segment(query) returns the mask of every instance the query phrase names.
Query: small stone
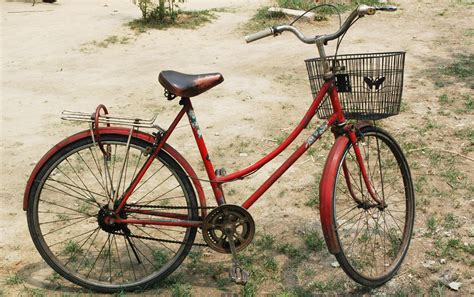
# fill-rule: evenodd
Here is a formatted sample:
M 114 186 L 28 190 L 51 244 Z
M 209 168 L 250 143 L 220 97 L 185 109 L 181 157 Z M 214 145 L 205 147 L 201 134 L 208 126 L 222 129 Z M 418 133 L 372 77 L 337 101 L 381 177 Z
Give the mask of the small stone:
M 471 227 L 468 231 L 468 236 L 470 237 L 474 237 L 474 227 Z
M 217 132 L 213 135 L 218 136 L 219 136 L 219 133 Z
M 36 164 L 36 162 L 33 162 L 28 165 L 32 166 L 35 166 Z
M 440 259 L 440 264 L 446 264 L 446 259 Z
M 246 153 L 239 153 L 240 158 L 241 157 L 245 157 L 249 155 Z
M 436 264 L 436 261 L 432 260 L 427 260 L 429 261 L 424 261 L 422 262 L 422 266 L 426 268 L 430 268 L 432 265 Z
M 450 282 L 448 285 L 450 289 L 457 291 L 459 291 L 459 290 L 462 285 L 462 283 L 458 282 Z
M 336 268 L 340 267 L 340 264 L 336 261 L 334 262 L 332 262 L 331 265 L 332 267 Z

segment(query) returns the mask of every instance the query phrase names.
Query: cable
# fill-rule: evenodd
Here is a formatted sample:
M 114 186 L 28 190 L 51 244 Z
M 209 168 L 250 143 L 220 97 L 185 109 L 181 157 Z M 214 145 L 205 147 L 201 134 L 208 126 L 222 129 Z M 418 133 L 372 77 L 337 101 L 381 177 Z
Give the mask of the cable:
M 299 20 L 305 15 L 309 12 L 322 7 L 327 6 L 335 9 L 338 15 L 339 19 L 339 25 L 341 28 L 342 22 L 342 20 L 340 12 L 338 7 L 332 4 L 323 4 L 312 7 L 308 10 L 306 10 L 303 14 L 299 16 L 295 19 L 289 24 L 290 26 L 297 22 Z
M 342 35 L 343 36 L 339 37 L 337 43 L 334 57 L 334 61 L 333 63 L 336 61 L 339 47 L 342 42 L 342 41 L 346 34 L 352 26 L 355 23 L 361 18 L 359 17 L 352 22 L 351 23 L 348 28 Z M 332 65 L 335 66 L 334 64 Z

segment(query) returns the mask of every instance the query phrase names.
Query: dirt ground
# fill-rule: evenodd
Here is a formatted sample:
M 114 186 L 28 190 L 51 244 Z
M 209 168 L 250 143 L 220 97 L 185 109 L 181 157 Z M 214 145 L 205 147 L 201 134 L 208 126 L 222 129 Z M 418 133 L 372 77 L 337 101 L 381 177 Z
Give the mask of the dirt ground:
M 1 296 L 82 294 L 81 289 L 65 281 L 55 286 L 49 277 L 53 271 L 46 267 L 31 241 L 22 204 L 25 184 L 35 164 L 47 150 L 63 138 L 86 127 L 62 122 L 58 115 L 65 109 L 91 112 L 97 104 L 104 103 L 112 114 L 147 117 L 158 112 L 158 123 L 165 127 L 179 110 L 178 102 L 165 100 L 162 87 L 156 82 L 160 70 L 171 69 L 191 73 L 222 72 L 226 82 L 192 100 L 215 166 L 224 167 L 230 172 L 248 165 L 276 146 L 276 142 L 296 125 L 312 100 L 303 59 L 316 56 L 315 47 L 301 44 L 290 34 L 245 45 L 243 26 L 265 1 L 234 0 L 230 1 L 189 1 L 182 6 L 194 9 L 225 7 L 216 13 L 216 19 L 196 30 L 172 29 L 136 34 L 123 24 L 140 16 L 139 10 L 127 1 L 92 0 L 60 1 L 56 4 L 1 2 L 1 99 L 0 278 Z M 474 113 L 468 104 L 474 95 L 472 86 L 442 73 L 441 69 L 455 62 L 459 54 L 473 54 L 473 1 L 399 1 L 400 11 L 392 14 L 384 13 L 362 19 L 348 33 L 340 49 L 341 53 L 377 52 L 402 50 L 407 52 L 403 112 L 381 123 L 402 145 L 411 166 L 417 195 L 417 212 L 413 240 L 406 259 L 397 276 L 383 287 L 370 291 L 354 284 L 340 269 L 330 266 L 336 260 L 325 250 L 311 254 L 312 272 L 310 281 L 326 284 L 335 279 L 343 285 L 334 287 L 321 285 L 318 292 L 378 295 L 389 294 L 473 295 L 474 291 L 473 259 L 474 155 L 473 131 Z M 303 246 L 301 235 L 305 230 L 319 228 L 318 210 L 305 204 L 316 197 L 317 184 L 332 138 L 327 134 L 314 156 L 304 155 L 251 209 L 259 235 L 270 234 L 277 242 Z M 197 270 L 192 276 L 185 267 L 174 273 L 184 275 L 179 284 L 142 293 L 176 295 L 183 290 L 192 294 L 213 296 L 228 293 L 249 293 L 238 286 L 221 280 L 227 272 L 218 275 Z M 279 269 L 266 275 L 254 290 L 258 294 L 295 294 L 309 282 L 302 268 L 290 266 L 287 255 L 275 254 Z M 244 200 L 291 153 L 289 149 L 250 179 L 225 186 L 228 202 L 237 203 Z M 190 131 L 183 126 L 170 141 L 204 176 Z M 333 32 L 338 26 L 334 17 L 329 21 L 301 25 L 304 31 L 312 34 Z M 204 261 L 229 267 L 229 258 L 204 249 Z M 449 289 L 446 284 L 453 281 L 463 283 L 458 293 Z M 99 45 L 111 36 L 117 36 L 120 42 Z M 313 131 L 305 130 L 292 149 Z M 327 51 L 331 53 L 335 44 L 330 44 Z M 207 197 L 213 197 L 207 187 Z

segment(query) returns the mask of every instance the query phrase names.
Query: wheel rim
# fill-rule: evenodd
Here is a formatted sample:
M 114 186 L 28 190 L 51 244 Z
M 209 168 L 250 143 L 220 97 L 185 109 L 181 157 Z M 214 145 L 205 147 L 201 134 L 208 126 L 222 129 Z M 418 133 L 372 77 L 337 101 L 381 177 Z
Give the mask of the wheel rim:
M 101 152 L 91 143 L 79 147 L 67 153 L 57 160 L 43 176 L 33 204 L 34 226 L 41 247 L 55 269 L 60 270 L 65 277 L 77 283 L 115 288 L 125 288 L 142 284 L 173 271 L 179 264 L 179 258 L 185 249 L 190 250 L 188 245 L 159 241 L 155 239 L 182 242 L 193 241 L 195 233 L 189 228 L 167 226 L 135 225 L 130 224 L 107 229 L 101 226 L 101 214 L 112 205 L 116 204 L 132 179 L 146 160 L 145 148 L 133 143 L 127 148 L 126 142 L 108 140 L 104 137 L 103 141 L 112 154 L 110 161 L 106 162 Z M 189 206 L 189 198 L 178 175 L 162 157 L 159 162 L 154 161 L 128 202 L 140 205 L 179 206 Z M 120 216 L 136 219 L 157 219 L 143 214 L 127 213 Z M 167 210 L 168 212 L 192 218 L 191 209 Z M 130 230 L 130 236 L 125 236 L 125 229 Z
M 344 257 L 348 263 L 350 272 L 357 274 L 359 278 L 374 280 L 384 279 L 396 272 L 406 252 L 411 234 L 413 218 L 413 203 L 410 180 L 404 172 L 405 164 L 395 144 L 382 133 L 372 132 L 364 135 L 364 141 L 359 143 L 361 151 L 370 180 L 378 198 L 386 203 L 386 207 L 377 207 L 367 190 L 361 175 L 352 146 L 347 149 L 339 167 L 335 186 L 334 217 L 337 237 Z M 344 163 L 348 170 L 344 171 Z

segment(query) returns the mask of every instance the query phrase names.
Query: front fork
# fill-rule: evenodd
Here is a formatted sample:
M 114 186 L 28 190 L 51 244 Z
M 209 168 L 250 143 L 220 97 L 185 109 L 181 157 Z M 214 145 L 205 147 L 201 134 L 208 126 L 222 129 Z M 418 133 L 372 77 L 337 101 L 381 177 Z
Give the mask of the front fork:
M 369 204 L 361 199 L 356 195 L 352 186 L 351 179 L 351 174 L 347 165 L 345 158 L 342 164 L 343 173 L 347 186 L 349 192 L 353 200 L 360 206 L 365 208 L 369 208 L 375 206 L 382 208 L 386 207 L 384 199 L 380 200 L 375 190 L 373 185 L 369 179 L 365 164 L 361 152 L 360 148 L 357 142 L 362 136 L 359 130 L 353 125 L 349 124 L 342 127 L 337 127 L 333 131 L 336 137 L 344 134 L 348 136 L 353 147 L 362 178 L 366 187 L 370 197 L 377 204 Z

